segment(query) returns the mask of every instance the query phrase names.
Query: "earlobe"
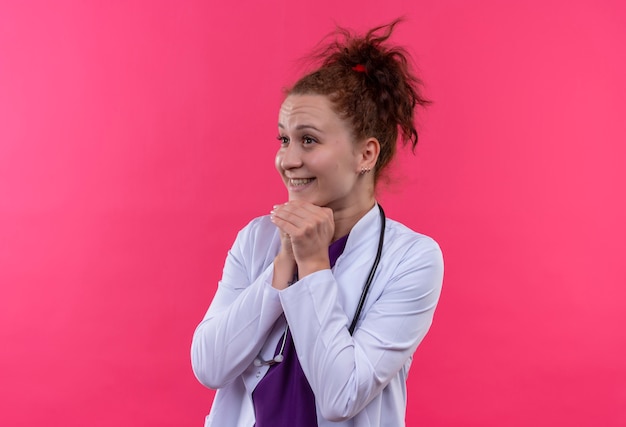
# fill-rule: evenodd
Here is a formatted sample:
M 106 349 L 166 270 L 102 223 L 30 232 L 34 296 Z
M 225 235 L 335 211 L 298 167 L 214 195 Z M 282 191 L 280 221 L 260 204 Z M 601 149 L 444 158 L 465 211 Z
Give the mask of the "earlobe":
M 375 167 L 380 151 L 380 142 L 375 137 L 371 137 L 364 141 L 362 152 L 362 161 L 361 165 L 360 174 L 362 175 L 370 171 Z

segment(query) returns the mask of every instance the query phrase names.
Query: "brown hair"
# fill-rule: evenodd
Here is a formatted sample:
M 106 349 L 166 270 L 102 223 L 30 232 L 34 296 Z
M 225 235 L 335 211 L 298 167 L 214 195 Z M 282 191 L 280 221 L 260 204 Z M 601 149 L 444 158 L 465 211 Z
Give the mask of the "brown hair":
M 340 27 L 329 35 L 333 40 L 320 48 L 311 55 L 311 60 L 319 64 L 319 68 L 298 80 L 293 87 L 287 90 L 287 94 L 316 94 L 328 96 L 339 114 L 351 121 L 355 138 L 361 140 L 370 137 L 376 137 L 380 144 L 380 152 L 375 169 L 375 179 L 378 180 L 380 173 L 389 163 L 395 154 L 399 130 L 404 144 L 410 143 L 414 151 L 418 140 L 418 135 L 415 126 L 414 114 L 416 106 L 425 106 L 431 103 L 420 94 L 422 83 L 411 71 L 409 63 L 410 56 L 404 48 L 385 44 L 401 19 L 397 19 L 391 23 L 370 29 L 364 36 L 353 34 L 350 30 Z

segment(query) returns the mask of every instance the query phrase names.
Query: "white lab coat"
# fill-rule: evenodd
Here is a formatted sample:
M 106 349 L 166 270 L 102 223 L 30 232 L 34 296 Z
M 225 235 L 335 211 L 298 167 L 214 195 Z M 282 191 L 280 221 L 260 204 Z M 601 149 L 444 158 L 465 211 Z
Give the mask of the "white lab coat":
M 255 420 L 251 394 L 269 368 L 254 366 L 253 361 L 260 354 L 266 361 L 273 357 L 287 319 L 303 370 L 315 395 L 319 426 L 396 427 L 405 426 L 406 398 L 406 380 L 413 353 L 429 329 L 440 293 L 443 276 L 443 262 L 440 248 L 434 240 L 411 230 L 398 222 L 387 219 L 382 256 L 355 333 L 352 337 L 347 329 L 354 315 L 362 289 L 376 254 L 380 229 L 379 211 L 376 205 L 351 230 L 344 250 L 332 270 L 319 271 L 303 278 L 285 290 L 279 291 L 272 287 L 273 260 L 280 248 L 279 233 L 267 216 L 256 218 L 241 231 L 228 255 L 217 292 L 204 318 L 195 331 L 191 351 L 192 364 L 195 375 L 202 384 L 217 391 L 211 411 L 206 420 L 205 427 L 253 427 Z

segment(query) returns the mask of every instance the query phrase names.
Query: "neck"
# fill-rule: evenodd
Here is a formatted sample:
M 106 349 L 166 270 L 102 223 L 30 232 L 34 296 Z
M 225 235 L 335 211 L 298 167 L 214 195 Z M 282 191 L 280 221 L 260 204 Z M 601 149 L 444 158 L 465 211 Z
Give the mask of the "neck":
M 375 200 L 373 197 L 361 203 L 344 209 L 334 210 L 333 208 L 335 228 L 333 238 L 333 242 L 346 235 L 349 234 L 355 224 L 370 210 L 375 206 Z

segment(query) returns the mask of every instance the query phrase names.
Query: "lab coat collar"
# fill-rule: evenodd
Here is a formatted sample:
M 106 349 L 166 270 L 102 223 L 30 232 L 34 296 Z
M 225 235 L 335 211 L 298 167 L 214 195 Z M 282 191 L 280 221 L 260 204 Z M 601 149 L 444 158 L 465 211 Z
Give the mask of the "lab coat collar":
M 348 253 L 353 249 L 366 242 L 373 240 L 377 240 L 380 233 L 380 227 L 381 227 L 378 203 L 375 203 L 374 207 L 367 212 L 353 227 L 349 234 L 344 251 L 344 253 Z

